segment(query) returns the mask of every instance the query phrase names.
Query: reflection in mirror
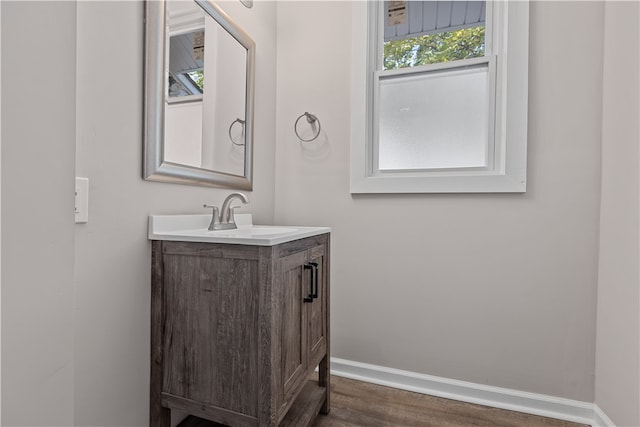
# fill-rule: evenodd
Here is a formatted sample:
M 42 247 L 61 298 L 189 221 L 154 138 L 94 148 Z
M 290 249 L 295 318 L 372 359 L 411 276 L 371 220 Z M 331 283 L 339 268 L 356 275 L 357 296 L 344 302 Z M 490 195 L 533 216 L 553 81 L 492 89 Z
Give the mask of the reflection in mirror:
M 247 51 L 223 28 L 196 3 L 179 1 L 167 1 L 167 32 L 169 51 L 168 78 L 168 94 L 165 106 L 165 161 L 242 176 L 244 172 L 243 140 L 238 144 L 238 135 L 235 140 L 230 139 L 228 130 L 237 118 L 244 122 L 246 66 Z M 204 85 L 206 68 L 206 90 Z
M 204 87 L 204 28 L 195 30 L 182 34 L 173 34 L 170 32 L 169 52 L 168 87 L 168 103 L 180 100 L 176 98 L 188 96 L 197 96 L 200 100 Z
M 145 179 L 233 188 L 252 189 L 252 136 L 254 43 L 218 6 L 205 0 L 190 1 L 173 0 L 164 2 L 150 1 L 146 3 L 147 22 L 146 95 Z M 153 67 L 162 67 L 160 73 Z

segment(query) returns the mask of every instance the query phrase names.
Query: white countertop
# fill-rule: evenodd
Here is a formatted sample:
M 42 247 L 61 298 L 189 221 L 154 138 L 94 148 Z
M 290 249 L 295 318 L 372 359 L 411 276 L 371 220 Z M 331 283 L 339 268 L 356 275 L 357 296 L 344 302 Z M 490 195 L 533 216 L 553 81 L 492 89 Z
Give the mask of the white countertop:
M 212 243 L 221 243 L 247 245 L 270 246 L 304 238 L 327 233 L 332 230 L 328 227 L 252 225 L 252 214 L 236 214 L 235 217 L 238 228 L 229 230 L 219 230 L 209 231 L 208 227 L 211 220 L 211 215 L 149 215 L 148 232 L 148 239 L 153 240 L 182 241 Z

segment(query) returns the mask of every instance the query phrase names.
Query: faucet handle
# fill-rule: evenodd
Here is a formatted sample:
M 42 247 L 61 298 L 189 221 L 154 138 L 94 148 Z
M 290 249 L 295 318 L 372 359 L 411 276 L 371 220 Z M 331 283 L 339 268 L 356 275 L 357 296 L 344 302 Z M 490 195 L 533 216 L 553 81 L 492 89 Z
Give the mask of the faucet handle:
M 228 223 L 231 224 L 235 224 L 235 209 L 243 207 L 241 206 L 243 205 L 239 205 L 237 206 L 231 206 L 229 209 L 229 214 Z
M 204 204 L 203 207 L 206 208 L 212 208 L 212 219 L 208 228 L 209 231 L 219 228 L 220 222 L 219 209 L 218 207 L 214 205 Z
M 211 208 L 213 209 L 213 213 L 218 217 L 219 209 L 218 207 L 214 205 L 204 204 L 203 207 L 206 208 Z

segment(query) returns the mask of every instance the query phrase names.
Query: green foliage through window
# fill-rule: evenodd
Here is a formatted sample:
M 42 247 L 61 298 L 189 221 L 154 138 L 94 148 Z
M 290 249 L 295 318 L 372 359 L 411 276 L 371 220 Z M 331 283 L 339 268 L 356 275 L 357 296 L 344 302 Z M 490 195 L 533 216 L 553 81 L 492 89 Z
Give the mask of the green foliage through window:
M 390 41 L 384 43 L 384 69 L 395 69 L 472 58 L 485 56 L 485 25 L 475 27 L 397 40 Z
M 197 71 L 192 71 L 187 73 L 190 78 L 198 87 L 202 92 L 204 88 L 204 74 L 203 70 L 195 70 Z

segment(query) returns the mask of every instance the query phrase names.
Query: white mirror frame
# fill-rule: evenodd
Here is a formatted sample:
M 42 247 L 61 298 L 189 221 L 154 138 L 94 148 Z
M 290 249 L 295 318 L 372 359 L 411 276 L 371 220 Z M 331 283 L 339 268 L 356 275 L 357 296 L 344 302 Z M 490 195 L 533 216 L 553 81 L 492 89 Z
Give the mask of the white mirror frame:
M 144 152 L 143 177 L 147 180 L 235 189 L 252 190 L 253 176 L 253 125 L 255 62 L 255 43 L 245 31 L 241 28 L 218 6 L 207 0 L 193 0 L 209 15 L 240 43 L 247 51 L 246 79 L 244 168 L 244 176 L 241 176 L 164 161 L 165 86 L 167 79 L 165 65 L 167 52 L 165 28 L 166 18 L 166 1 L 148 0 L 145 4 L 145 41 Z

